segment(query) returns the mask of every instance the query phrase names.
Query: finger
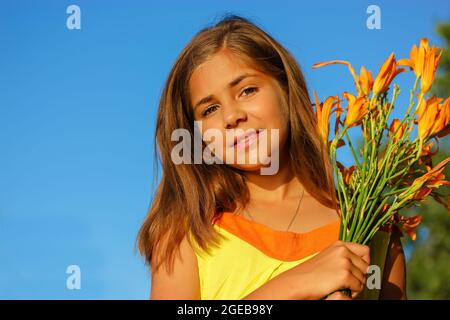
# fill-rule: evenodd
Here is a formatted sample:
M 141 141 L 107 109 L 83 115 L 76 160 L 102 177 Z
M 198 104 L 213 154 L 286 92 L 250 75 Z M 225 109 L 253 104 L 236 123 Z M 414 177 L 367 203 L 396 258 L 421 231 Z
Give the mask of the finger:
M 365 287 L 363 286 L 362 285 L 361 290 L 353 291 L 351 293 L 352 299 L 356 299 L 364 290 Z
M 365 260 L 353 253 L 350 253 L 349 259 L 350 258 L 352 264 L 357 268 L 358 268 L 363 275 L 366 275 L 368 272 L 369 265 Z
M 344 245 L 351 251 L 356 255 L 362 258 L 366 263 L 370 264 L 370 249 L 368 246 L 355 243 L 345 242 L 344 241 Z
M 342 288 L 348 288 L 353 292 L 358 292 L 363 290 L 364 286 L 363 282 L 358 279 L 353 273 L 350 269 L 349 272 L 346 276 L 343 283 L 341 285 Z
M 356 266 L 352 264 L 351 268 L 350 269 L 354 277 L 356 277 L 363 285 L 366 281 L 365 274 L 357 267 Z
M 362 291 L 352 291 L 352 299 L 356 299 L 358 296 Z
M 325 300 L 352 300 L 352 298 L 339 291 L 336 291 L 329 295 Z

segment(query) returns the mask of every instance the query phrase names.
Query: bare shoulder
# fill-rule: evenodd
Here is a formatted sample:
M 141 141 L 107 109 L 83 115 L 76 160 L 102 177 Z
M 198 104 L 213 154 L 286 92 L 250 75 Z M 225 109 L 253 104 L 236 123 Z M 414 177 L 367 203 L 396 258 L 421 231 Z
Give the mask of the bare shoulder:
M 163 263 L 159 269 L 153 272 L 153 266 L 155 266 L 161 254 L 161 250 L 165 248 L 167 243 L 170 239 L 161 242 L 161 244 L 155 252 L 152 259 L 152 276 L 151 293 L 150 298 L 153 300 L 161 300 L 172 299 L 170 300 L 187 299 L 191 300 L 200 299 L 200 288 L 198 271 L 197 258 L 195 253 L 186 235 L 179 246 L 179 250 L 175 252 L 172 268 L 169 269 L 166 263 Z

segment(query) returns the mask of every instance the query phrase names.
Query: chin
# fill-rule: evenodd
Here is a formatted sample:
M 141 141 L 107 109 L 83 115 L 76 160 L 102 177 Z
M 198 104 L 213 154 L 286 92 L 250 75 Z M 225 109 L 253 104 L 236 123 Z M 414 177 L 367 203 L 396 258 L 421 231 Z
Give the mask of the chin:
M 265 166 L 262 164 L 256 163 L 258 164 L 246 164 L 248 165 L 242 164 L 238 165 L 234 164 L 232 165 L 228 165 L 231 167 L 242 171 L 246 171 L 251 172 L 260 170 L 260 169 Z
M 270 158 L 269 161 L 267 163 L 263 163 L 259 161 L 257 161 L 252 163 L 238 164 L 237 163 L 231 164 L 226 164 L 236 169 L 249 172 L 258 171 L 264 168 L 270 167 L 271 165 Z

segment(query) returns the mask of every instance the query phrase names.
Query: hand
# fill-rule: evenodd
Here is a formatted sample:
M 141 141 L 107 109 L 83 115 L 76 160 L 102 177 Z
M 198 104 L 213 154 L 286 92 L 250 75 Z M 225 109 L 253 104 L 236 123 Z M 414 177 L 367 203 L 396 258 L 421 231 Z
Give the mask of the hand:
M 340 291 L 336 291 L 327 296 L 324 300 L 352 300 L 352 298 L 348 296 L 347 295 Z
M 297 299 L 321 299 L 330 294 L 326 299 L 343 299 L 344 293 L 338 291 L 342 289 L 350 289 L 352 293 L 352 298 L 356 298 L 363 290 L 366 283 L 366 276 L 370 262 L 370 250 L 368 246 L 347 242 L 337 241 L 313 257 L 306 261 L 287 271 L 290 273 L 290 281 L 296 284 L 295 288 L 296 292 L 295 295 Z

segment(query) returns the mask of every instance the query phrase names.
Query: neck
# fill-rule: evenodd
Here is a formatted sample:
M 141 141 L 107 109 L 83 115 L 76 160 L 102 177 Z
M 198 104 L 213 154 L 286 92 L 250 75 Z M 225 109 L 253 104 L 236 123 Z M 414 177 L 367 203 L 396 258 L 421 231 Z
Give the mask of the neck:
M 268 202 L 283 201 L 294 198 L 298 198 L 303 187 L 299 179 L 295 176 L 288 159 L 283 159 L 278 171 L 275 175 L 263 175 L 259 174 L 259 170 L 245 173 L 247 180 L 247 185 L 249 189 L 251 199 L 257 201 Z M 305 189 L 304 196 L 309 195 Z

